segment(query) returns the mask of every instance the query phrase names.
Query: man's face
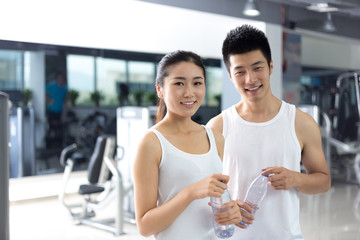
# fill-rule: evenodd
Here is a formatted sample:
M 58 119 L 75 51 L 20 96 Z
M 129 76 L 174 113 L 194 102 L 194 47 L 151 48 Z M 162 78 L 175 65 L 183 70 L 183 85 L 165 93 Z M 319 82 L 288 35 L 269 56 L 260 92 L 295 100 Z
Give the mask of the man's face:
M 230 67 L 230 71 L 229 75 L 238 92 L 240 93 L 242 97 L 249 101 L 256 101 L 262 98 L 271 92 L 270 87 L 270 76 L 273 69 L 273 64 L 271 60 L 270 64 L 270 68 L 265 58 L 260 50 L 255 50 L 247 53 L 241 54 L 230 55 L 229 59 Z
M 58 75 L 57 79 L 58 83 L 58 84 L 60 87 L 64 85 L 65 83 L 65 79 L 63 75 Z

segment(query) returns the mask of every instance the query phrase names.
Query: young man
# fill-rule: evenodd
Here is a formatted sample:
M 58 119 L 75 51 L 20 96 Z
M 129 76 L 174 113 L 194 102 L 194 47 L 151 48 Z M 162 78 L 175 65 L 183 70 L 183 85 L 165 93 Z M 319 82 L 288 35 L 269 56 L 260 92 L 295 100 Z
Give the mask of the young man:
M 231 176 L 228 185 L 232 198 L 237 199 L 242 210 L 243 223 L 251 225 L 247 226 L 240 224 L 236 230 L 234 239 L 303 239 L 299 222 L 299 192 L 307 194 L 314 194 L 328 191 L 331 184 L 330 175 L 322 149 L 320 131 L 312 117 L 296 109 L 294 105 L 289 104 L 277 98 L 272 94 L 270 86 L 270 78 L 273 68 L 273 64 L 270 47 L 267 38 L 263 32 L 249 25 L 244 25 L 229 32 L 223 44 L 223 58 L 231 80 L 241 96 L 240 102 L 225 110 L 219 115 L 209 121 L 208 126 L 221 132 L 225 138 L 225 143 L 223 165 L 225 174 Z M 254 178 L 260 173 L 262 169 L 266 169 L 260 174 L 268 175 L 269 187 L 265 197 L 254 217 L 246 211 L 252 212 L 250 206 L 243 202 L 248 188 Z M 306 174 L 300 172 L 300 162 L 305 168 Z

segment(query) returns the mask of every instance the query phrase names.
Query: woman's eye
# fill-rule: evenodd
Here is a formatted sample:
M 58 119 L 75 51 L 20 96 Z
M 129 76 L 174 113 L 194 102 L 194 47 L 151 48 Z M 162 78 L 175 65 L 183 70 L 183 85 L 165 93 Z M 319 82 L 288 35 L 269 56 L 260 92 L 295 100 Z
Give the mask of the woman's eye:
M 177 82 L 174 84 L 180 86 L 184 85 L 182 82 Z
M 202 85 L 204 83 L 202 82 L 198 81 L 200 82 L 195 82 L 194 85 Z

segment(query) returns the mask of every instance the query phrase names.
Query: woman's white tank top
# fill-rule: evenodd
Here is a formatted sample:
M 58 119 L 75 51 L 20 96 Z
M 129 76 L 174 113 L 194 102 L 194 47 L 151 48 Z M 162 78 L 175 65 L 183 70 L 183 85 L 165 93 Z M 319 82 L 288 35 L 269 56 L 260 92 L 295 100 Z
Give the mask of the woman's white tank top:
M 230 175 L 230 180 L 228 184 L 229 190 L 233 199 L 237 199 L 244 200 L 248 188 L 251 183 L 263 168 L 277 166 L 281 166 L 294 171 L 300 172 L 301 151 L 300 145 L 295 132 L 295 117 L 296 109 L 294 105 L 283 102 L 277 116 L 267 122 L 259 123 L 255 123 L 246 121 L 239 116 L 234 105 L 222 112 L 223 122 L 223 134 L 225 138 L 225 143 L 223 164 L 224 174 Z M 303 239 L 299 222 L 299 201 L 298 192 L 293 188 L 290 190 L 274 190 L 269 186 L 267 193 L 259 209 L 256 213 L 254 222 L 246 231 L 237 227 L 233 239 L 267 239 L 281 240 L 296 239 Z
M 222 173 L 222 165 L 221 160 L 218 154 L 216 145 L 213 134 L 210 128 L 203 126 L 206 130 L 210 145 L 210 150 L 204 154 L 191 154 L 180 150 L 173 145 L 158 131 L 154 129 L 149 129 L 154 132 L 160 141 L 162 152 L 162 157 L 159 169 L 158 198 L 158 207 L 171 199 L 184 188 L 191 184 L 201 180 L 215 173 Z M 156 240 L 182 240 L 187 239 L 206 240 L 217 239 L 213 229 L 213 216 L 211 207 L 208 204 L 209 198 L 194 200 L 177 218 L 169 227 L 155 236 Z

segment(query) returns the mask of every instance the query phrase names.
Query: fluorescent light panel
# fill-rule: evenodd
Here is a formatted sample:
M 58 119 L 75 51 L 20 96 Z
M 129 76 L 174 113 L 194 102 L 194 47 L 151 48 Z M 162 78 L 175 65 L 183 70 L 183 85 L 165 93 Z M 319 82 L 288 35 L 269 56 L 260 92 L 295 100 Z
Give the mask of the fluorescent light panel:
M 319 12 L 331 12 L 338 11 L 338 8 L 331 6 L 327 3 L 318 3 L 316 4 L 310 4 L 312 5 L 305 7 L 309 10 Z

